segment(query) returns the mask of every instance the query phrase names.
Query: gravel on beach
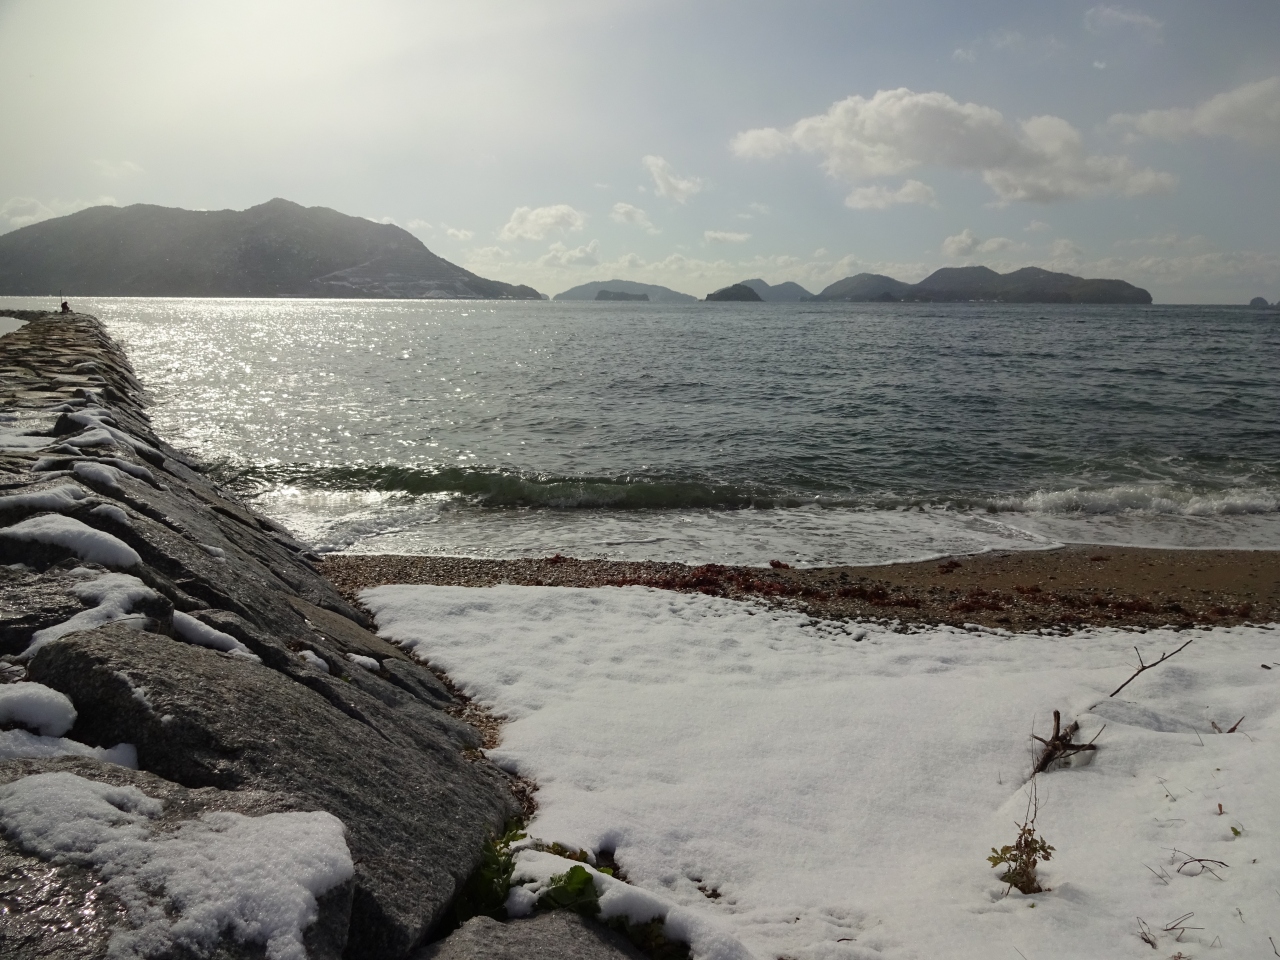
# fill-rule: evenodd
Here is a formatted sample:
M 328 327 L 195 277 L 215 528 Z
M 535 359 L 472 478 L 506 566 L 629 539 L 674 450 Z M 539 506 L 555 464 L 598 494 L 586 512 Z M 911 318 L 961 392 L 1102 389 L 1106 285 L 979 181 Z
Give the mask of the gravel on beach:
M 1268 623 L 1280 620 L 1280 551 L 1192 550 L 1074 545 L 1046 551 L 999 552 L 894 565 L 791 568 L 781 564 L 770 568 L 578 559 L 559 557 L 501 560 L 438 556 L 384 555 L 329 555 L 319 565 L 321 571 L 350 601 L 368 587 L 396 583 L 484 587 L 500 584 L 582 587 L 638 585 L 757 601 L 827 619 L 874 620 L 907 628 L 913 625 L 968 624 L 1019 631 L 1042 629 L 1067 631 L 1089 626 L 1114 626 L 1139 629 Z

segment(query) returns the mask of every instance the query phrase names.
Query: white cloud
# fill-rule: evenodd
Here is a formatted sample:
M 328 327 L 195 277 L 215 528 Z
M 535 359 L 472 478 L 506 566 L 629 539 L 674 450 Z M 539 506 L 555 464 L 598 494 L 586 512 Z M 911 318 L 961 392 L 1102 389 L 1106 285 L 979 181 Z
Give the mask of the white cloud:
M 763 216 L 770 214 L 771 208 L 767 205 L 757 202 L 753 202 L 749 204 L 749 209 L 755 214 Z
M 537 267 L 558 269 L 593 266 L 599 264 L 598 247 L 598 240 L 592 240 L 589 244 L 570 249 L 560 242 L 553 243 L 546 254 L 536 260 Z
M 1001 201 L 1050 202 L 1104 193 L 1138 194 L 1171 188 L 1175 179 L 1168 174 L 1136 167 L 1128 157 L 1089 154 L 1078 131 L 1062 118 L 1041 115 L 1014 125 L 993 108 L 957 101 L 941 92 L 919 93 L 901 88 L 879 91 L 871 98 L 852 96 L 831 106 L 827 113 L 802 119 L 785 132 L 771 128 L 743 131 L 730 144 L 737 156 L 761 160 L 793 149 L 818 154 L 828 175 L 849 181 L 897 175 L 923 165 L 979 172 Z
M 959 234 L 945 238 L 941 246 L 942 251 L 946 256 L 954 258 L 968 257 L 975 253 L 982 254 L 990 254 L 1002 251 L 1015 246 L 1014 242 L 1008 238 L 998 237 L 983 240 L 976 235 L 972 229 L 967 228 Z
M 1095 69 L 1100 70 L 1106 70 L 1106 63 L 1102 61 L 1095 60 L 1092 65 Z
M 1233 90 L 1214 96 L 1195 107 L 1148 111 L 1140 114 L 1117 114 L 1109 120 L 1113 124 L 1131 128 L 1136 134 L 1158 139 L 1175 140 L 1193 136 L 1224 137 L 1258 145 L 1280 144 L 1280 75 L 1243 85 Z
M 538 208 L 519 207 L 514 210 L 507 224 L 500 230 L 499 237 L 503 240 L 525 239 L 541 240 L 554 231 L 568 232 L 582 230 L 585 225 L 586 216 L 567 204 L 557 204 Z
M 474 235 L 473 231 L 465 229 L 459 228 L 446 227 L 445 231 L 448 236 L 456 240 L 463 242 L 471 240 Z M 504 240 L 509 238 L 504 236 Z
M 741 243 L 750 239 L 752 235 L 749 233 L 713 230 L 707 230 L 703 232 L 705 242 L 720 243 Z
M 970 229 L 966 228 L 959 234 L 945 238 L 942 244 L 942 252 L 949 257 L 963 257 L 972 254 L 976 249 L 980 241 L 976 234 Z
M 1163 26 L 1162 22 L 1146 14 L 1125 8 L 1102 5 L 1096 5 L 1085 12 L 1084 19 L 1086 29 L 1096 34 L 1105 34 L 1123 30 L 1131 30 L 1148 40 L 1154 42 L 1159 40 Z
M 434 229 L 431 223 L 420 219 L 413 219 L 408 222 L 407 227 L 410 231 L 417 232 L 426 232 Z
M 957 62 L 968 63 L 975 63 L 977 58 L 974 49 L 957 48 L 952 55 L 952 59 Z
M 125 160 L 118 160 L 98 159 L 93 162 L 101 176 L 111 179 L 119 179 L 144 172 L 142 167 L 133 161 Z
M 641 208 L 625 202 L 619 202 L 614 204 L 609 218 L 616 222 L 635 226 L 655 234 L 659 232 L 653 225 L 645 211 Z
M 908 204 L 936 205 L 935 193 L 933 189 L 920 181 L 912 179 L 907 181 L 897 190 L 878 185 L 856 188 L 846 197 L 845 205 L 854 209 L 885 209 L 893 205 Z
M 703 186 L 701 179 L 692 176 L 682 177 L 677 175 L 669 162 L 660 156 L 648 155 L 642 158 L 642 162 L 653 178 L 655 191 L 660 196 L 674 200 L 678 203 L 684 204 L 688 199 L 702 190 Z
M 71 201 L 51 200 L 47 204 L 33 198 L 25 197 L 14 197 L 5 202 L 0 208 L 0 234 L 52 218 L 71 214 L 91 207 L 104 205 L 117 206 L 117 201 L 111 196 L 102 196 L 92 201 L 78 200 Z
M 1051 249 L 1051 254 L 1054 259 L 1060 261 L 1077 261 L 1085 255 L 1082 248 L 1074 242 L 1068 239 L 1058 239 L 1053 242 Z
M 1027 232 L 1041 232 L 1050 228 L 1050 226 L 1047 222 L 1039 220 L 1033 220 L 1023 229 Z
M 369 220 L 372 222 L 385 225 L 398 225 L 394 218 L 388 216 L 384 216 L 380 218 L 374 217 L 365 217 L 363 218 Z

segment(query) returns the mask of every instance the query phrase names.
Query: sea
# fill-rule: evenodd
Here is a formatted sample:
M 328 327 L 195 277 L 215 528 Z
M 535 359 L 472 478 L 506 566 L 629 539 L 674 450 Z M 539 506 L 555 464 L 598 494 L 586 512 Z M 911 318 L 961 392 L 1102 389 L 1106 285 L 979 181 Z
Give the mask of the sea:
M 104 298 L 72 301 L 75 309 L 98 316 L 125 349 L 151 396 L 154 427 L 167 441 L 196 455 L 219 479 L 322 552 L 425 554 L 499 558 L 551 556 L 763 565 L 774 559 L 796 565 L 897 562 L 979 551 L 1043 549 L 1072 542 L 1199 548 L 1280 549 L 1280 314 L 1240 307 L 957 304 L 717 304 Z M 50 299 L 0 298 L 0 306 L 49 306 Z

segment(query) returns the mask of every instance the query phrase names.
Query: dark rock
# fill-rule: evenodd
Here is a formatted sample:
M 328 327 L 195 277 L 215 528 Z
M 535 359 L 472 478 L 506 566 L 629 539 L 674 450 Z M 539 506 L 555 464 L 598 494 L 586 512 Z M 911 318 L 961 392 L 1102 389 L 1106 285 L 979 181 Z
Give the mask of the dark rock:
M 97 960 L 107 954 L 107 943 L 112 929 L 126 924 L 127 910 L 92 869 L 64 863 L 53 864 L 27 853 L 7 839 L 0 842 L 0 955 L 9 960 Z M 0 761 L 0 785 L 41 773 L 64 772 L 101 783 L 134 787 L 163 804 L 163 813 L 151 822 L 155 833 L 162 834 L 207 812 L 224 811 L 250 816 L 315 809 L 284 793 L 257 791 L 225 791 L 210 788 L 191 790 L 148 773 L 83 758 Z M 354 884 L 347 881 L 318 899 L 319 917 L 303 936 L 311 960 L 340 960 L 345 949 Z M 234 960 L 263 957 L 262 945 L 240 944 L 227 935 L 210 956 Z M 181 950 L 176 956 L 194 960 L 195 953 Z
M 560 910 L 535 915 L 529 919 L 500 923 L 487 917 L 474 917 L 447 938 L 426 948 L 415 955 L 413 960 L 625 960 L 642 960 L 643 955 L 618 934 L 573 912 Z
M 464 758 L 460 748 L 475 745 L 475 731 L 359 667 L 352 666 L 350 680 L 316 673 L 302 682 L 264 665 L 156 635 L 111 626 L 72 635 L 44 646 L 28 664 L 29 678 L 65 693 L 77 707 L 78 719 L 68 737 L 95 745 L 134 743 L 141 767 L 185 787 L 285 792 L 312 808 L 326 810 L 343 820 L 357 868 L 349 957 L 400 957 L 430 931 L 478 861 L 484 841 L 518 810 L 500 773 Z M 393 705 L 361 688 L 379 683 L 401 701 Z
M 707 295 L 706 302 L 762 302 L 761 296 L 752 288 L 743 284 L 735 284 L 716 291 Z

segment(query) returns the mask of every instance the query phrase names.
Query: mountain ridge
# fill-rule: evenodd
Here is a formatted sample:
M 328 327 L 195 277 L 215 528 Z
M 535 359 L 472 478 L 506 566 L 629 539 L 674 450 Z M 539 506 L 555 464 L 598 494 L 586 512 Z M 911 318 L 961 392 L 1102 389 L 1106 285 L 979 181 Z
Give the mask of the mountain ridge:
M 1035 267 L 1026 267 L 1002 275 L 985 266 L 941 267 L 917 284 L 908 284 L 884 275 L 864 273 L 845 278 L 830 285 L 812 299 L 817 300 L 863 302 L 881 301 L 934 302 L 987 301 L 1026 303 L 1148 304 L 1153 301 L 1150 293 L 1123 280 L 1107 279 L 1088 279 Z
M 542 299 L 534 288 L 485 279 L 436 255 L 408 231 L 323 207 L 307 207 L 279 198 L 242 210 L 194 211 L 148 204 L 95 207 L 27 226 L 0 236 L 0 295 L 46 295 L 60 290 L 79 296 L 327 297 L 335 298 L 478 299 Z

